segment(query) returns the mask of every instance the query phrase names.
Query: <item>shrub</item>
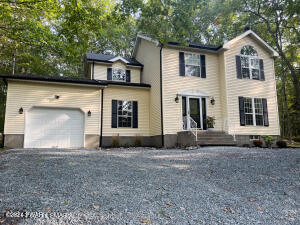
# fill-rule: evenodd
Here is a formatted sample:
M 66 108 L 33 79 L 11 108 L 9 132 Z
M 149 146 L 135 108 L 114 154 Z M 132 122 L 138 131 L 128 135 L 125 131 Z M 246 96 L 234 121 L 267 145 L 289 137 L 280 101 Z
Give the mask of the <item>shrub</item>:
M 253 140 L 253 145 L 256 147 L 262 147 L 263 143 L 261 140 Z
M 207 116 L 206 121 L 208 129 L 209 128 L 214 128 L 215 123 L 215 119 L 216 120 L 214 116 L 210 117 L 212 116 Z
M 120 137 L 118 133 L 117 135 L 112 137 L 112 147 L 116 148 L 120 147 Z
M 300 136 L 298 136 L 291 138 L 294 140 L 292 141 L 299 142 L 300 142 Z
M 268 148 L 272 146 L 273 142 L 277 139 L 276 138 L 271 136 L 266 135 L 261 137 L 264 139 L 266 146 L 267 148 L 268 146 Z
M 136 135 L 135 137 L 134 144 L 136 147 L 140 147 L 142 144 L 142 137 L 140 135 Z
M 287 142 L 283 140 L 280 140 L 276 142 L 276 145 L 280 148 L 286 148 L 287 146 Z
M 126 148 L 129 148 L 130 146 L 130 144 L 127 140 L 124 144 L 125 149 Z

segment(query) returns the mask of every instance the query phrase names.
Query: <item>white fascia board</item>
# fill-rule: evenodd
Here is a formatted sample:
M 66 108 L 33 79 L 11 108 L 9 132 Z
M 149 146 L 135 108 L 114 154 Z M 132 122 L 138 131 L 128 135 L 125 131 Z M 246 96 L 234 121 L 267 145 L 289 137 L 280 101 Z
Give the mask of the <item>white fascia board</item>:
M 118 56 L 114 58 L 109 60 L 110 62 L 114 62 L 120 60 L 127 64 L 128 63 L 129 63 L 127 60 L 120 56 Z
M 230 46 L 237 41 L 240 40 L 245 37 L 249 35 L 251 35 L 258 41 L 262 44 L 271 52 L 273 57 L 278 57 L 279 55 L 277 51 L 276 51 L 261 38 L 253 31 L 251 30 L 249 30 L 247 31 L 233 39 L 225 43 L 224 42 L 223 49 L 227 50 L 230 49 Z

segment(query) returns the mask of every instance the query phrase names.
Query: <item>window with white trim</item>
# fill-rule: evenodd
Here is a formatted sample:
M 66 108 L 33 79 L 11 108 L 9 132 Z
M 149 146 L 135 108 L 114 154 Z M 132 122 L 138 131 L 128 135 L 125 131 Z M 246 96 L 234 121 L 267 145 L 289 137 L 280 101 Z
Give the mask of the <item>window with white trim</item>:
M 248 46 L 243 46 L 241 50 L 241 68 L 242 78 L 250 79 L 254 79 L 259 80 L 260 78 L 260 72 L 259 61 L 257 52 L 253 46 L 247 45 Z
M 126 83 L 126 71 L 124 69 L 120 69 L 114 68 L 112 70 L 112 80 L 117 81 L 125 81 Z
M 261 98 L 244 98 L 244 102 L 245 120 L 245 125 L 264 126 L 263 104 Z
M 256 140 L 260 140 L 260 135 L 250 135 L 249 137 L 250 141 Z
M 117 114 L 118 122 L 118 127 L 124 127 L 131 128 L 132 126 L 132 113 L 133 105 L 132 101 L 118 101 L 118 116 Z
M 184 55 L 185 57 L 185 75 L 188 76 L 193 76 L 200 77 L 201 65 L 200 54 L 185 53 Z

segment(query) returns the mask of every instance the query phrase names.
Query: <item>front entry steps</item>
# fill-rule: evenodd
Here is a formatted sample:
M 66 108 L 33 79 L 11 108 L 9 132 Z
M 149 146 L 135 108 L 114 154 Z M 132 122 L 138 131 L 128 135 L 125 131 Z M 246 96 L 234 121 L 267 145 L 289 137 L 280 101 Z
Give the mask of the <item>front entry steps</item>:
M 178 145 L 182 147 L 193 146 L 236 146 L 237 144 L 234 140 L 233 136 L 221 131 L 212 131 L 200 130 L 202 131 L 197 131 L 197 142 L 195 135 L 190 131 L 184 131 L 178 132 Z
M 204 146 L 235 146 L 237 145 L 235 141 L 234 140 L 233 136 L 221 131 L 198 131 L 197 136 L 197 145 Z

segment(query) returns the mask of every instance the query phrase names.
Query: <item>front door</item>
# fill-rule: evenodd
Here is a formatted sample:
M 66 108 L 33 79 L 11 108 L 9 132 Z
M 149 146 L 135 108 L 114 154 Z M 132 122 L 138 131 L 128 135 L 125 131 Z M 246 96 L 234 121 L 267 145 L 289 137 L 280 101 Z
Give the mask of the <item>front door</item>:
M 183 126 L 183 130 L 190 130 L 188 129 L 197 127 L 199 129 L 206 129 L 206 125 L 202 122 L 205 122 L 206 114 L 206 103 L 205 98 L 197 97 L 182 96 L 182 106 Z
M 197 123 L 197 128 L 201 129 L 200 128 L 202 127 L 201 124 L 200 106 L 200 102 L 199 104 L 200 99 L 198 98 L 189 98 L 189 115 L 193 120 L 194 121 Z

